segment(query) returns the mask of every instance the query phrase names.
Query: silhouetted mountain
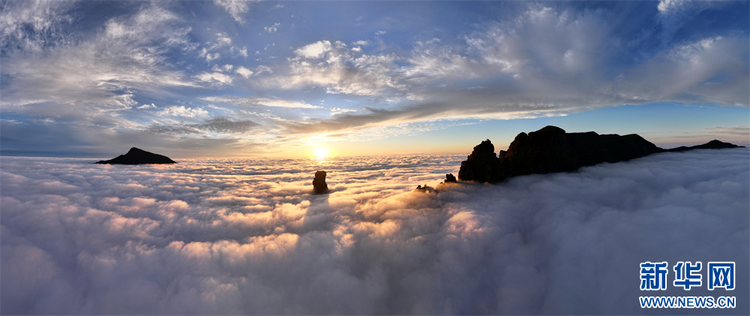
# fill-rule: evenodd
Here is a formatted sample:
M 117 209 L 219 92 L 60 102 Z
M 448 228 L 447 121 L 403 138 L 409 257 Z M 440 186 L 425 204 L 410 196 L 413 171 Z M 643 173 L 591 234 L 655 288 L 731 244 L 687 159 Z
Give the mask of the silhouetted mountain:
M 143 164 L 166 164 L 177 163 L 169 158 L 165 156 L 153 153 L 139 149 L 140 148 L 133 147 L 125 155 L 121 155 L 113 159 L 109 160 L 105 160 L 96 162 L 98 164 L 126 164 L 130 165 Z
M 518 134 L 509 147 L 507 151 L 500 151 L 499 156 L 495 156 L 494 147 L 490 141 L 486 140 L 476 146 L 467 160 L 462 162 L 458 176 L 459 180 L 495 183 L 511 177 L 523 175 L 573 171 L 585 166 L 589 166 L 605 162 L 613 163 L 641 157 L 656 153 L 667 151 L 654 145 L 637 134 L 631 134 L 622 136 L 614 134 L 608 135 L 600 135 L 594 132 L 576 133 L 566 133 L 563 129 L 553 126 L 548 126 L 534 132 Z M 739 146 L 714 140 L 706 144 L 697 146 L 675 148 L 668 151 L 681 151 L 695 149 L 728 148 L 734 148 Z
M 318 194 L 326 193 L 328 191 L 328 187 L 326 181 L 325 183 L 326 176 L 326 172 L 324 171 L 318 171 L 315 173 L 315 177 L 312 183 L 314 188 L 315 193 Z
M 733 144 L 724 142 L 717 140 L 713 140 L 705 144 L 688 147 L 684 146 L 679 147 L 667 150 L 671 152 L 678 152 L 696 149 L 713 149 L 736 148 L 743 148 L 746 146 L 740 146 Z

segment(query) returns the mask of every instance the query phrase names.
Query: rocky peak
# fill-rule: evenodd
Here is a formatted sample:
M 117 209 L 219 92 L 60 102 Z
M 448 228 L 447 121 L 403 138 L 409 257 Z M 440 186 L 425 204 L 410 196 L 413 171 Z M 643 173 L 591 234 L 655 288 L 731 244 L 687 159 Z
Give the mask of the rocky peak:
M 96 162 L 98 164 L 126 164 L 130 165 L 145 164 L 171 164 L 176 162 L 169 158 L 163 155 L 153 153 L 134 147 L 133 147 L 125 154 L 109 160 L 105 160 Z

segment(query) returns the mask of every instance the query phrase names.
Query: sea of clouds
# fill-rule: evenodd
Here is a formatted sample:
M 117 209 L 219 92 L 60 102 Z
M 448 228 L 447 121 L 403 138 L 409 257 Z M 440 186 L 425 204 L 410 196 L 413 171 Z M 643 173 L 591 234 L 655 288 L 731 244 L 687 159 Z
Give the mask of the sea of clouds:
M 137 166 L 95 165 L 87 159 L 0 157 L 1 314 L 559 314 L 675 314 L 675 310 L 640 309 L 638 295 L 736 295 L 736 310 L 678 309 L 677 314 L 748 314 L 749 306 L 750 149 L 727 149 L 658 154 L 628 162 L 583 168 L 579 172 L 518 177 L 498 185 L 464 184 L 437 185 L 447 172 L 456 173 L 464 155 L 337 158 L 323 161 L 305 159 L 183 160 L 178 164 Z M 670 285 L 664 292 L 640 292 L 639 262 L 668 260 L 670 267 L 678 261 L 703 261 L 704 267 L 708 261 L 736 261 L 736 290 L 706 291 L 706 285 L 688 292 Z M 315 170 L 328 170 L 329 195 L 313 195 L 311 183 Z M 418 183 L 437 187 L 438 192 L 412 192 Z

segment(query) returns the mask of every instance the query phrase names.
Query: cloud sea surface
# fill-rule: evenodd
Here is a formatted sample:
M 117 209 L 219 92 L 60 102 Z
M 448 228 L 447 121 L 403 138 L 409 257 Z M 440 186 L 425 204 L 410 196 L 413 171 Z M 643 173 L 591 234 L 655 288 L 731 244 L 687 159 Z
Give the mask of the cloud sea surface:
M 441 185 L 439 193 L 411 192 L 417 184 L 436 185 L 449 171 L 455 174 L 464 155 L 337 158 L 326 161 L 304 160 L 184 160 L 169 166 L 140 166 L 94 165 L 83 159 L 1 157 L 2 314 L 443 314 L 599 314 L 673 314 L 675 310 L 640 309 L 637 299 L 639 295 L 736 295 L 736 310 L 677 309 L 682 313 L 748 313 L 750 151 L 744 149 L 659 154 L 631 161 L 583 168 L 579 172 L 519 177 L 498 185 Z M 645 261 L 736 261 L 736 291 L 707 291 L 705 286 L 688 292 L 669 286 L 667 292 L 639 292 L 639 263 Z M 329 195 L 312 195 L 311 180 L 316 169 L 328 170 Z

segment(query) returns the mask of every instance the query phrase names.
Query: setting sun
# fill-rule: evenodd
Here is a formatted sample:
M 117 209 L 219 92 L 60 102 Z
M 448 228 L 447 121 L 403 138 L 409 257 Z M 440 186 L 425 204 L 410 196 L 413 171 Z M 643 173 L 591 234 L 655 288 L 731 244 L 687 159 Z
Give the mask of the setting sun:
M 330 153 L 328 149 L 324 147 L 320 146 L 318 147 L 317 147 L 312 151 L 312 155 L 317 158 L 320 159 L 326 158 Z
M 322 1 L 256 0 L 0 0 L 0 315 L 40 315 L 323 314 L 365 315 L 646 314 L 750 314 L 750 29 L 750 0 L 515 0 L 466 1 L 456 0 Z

